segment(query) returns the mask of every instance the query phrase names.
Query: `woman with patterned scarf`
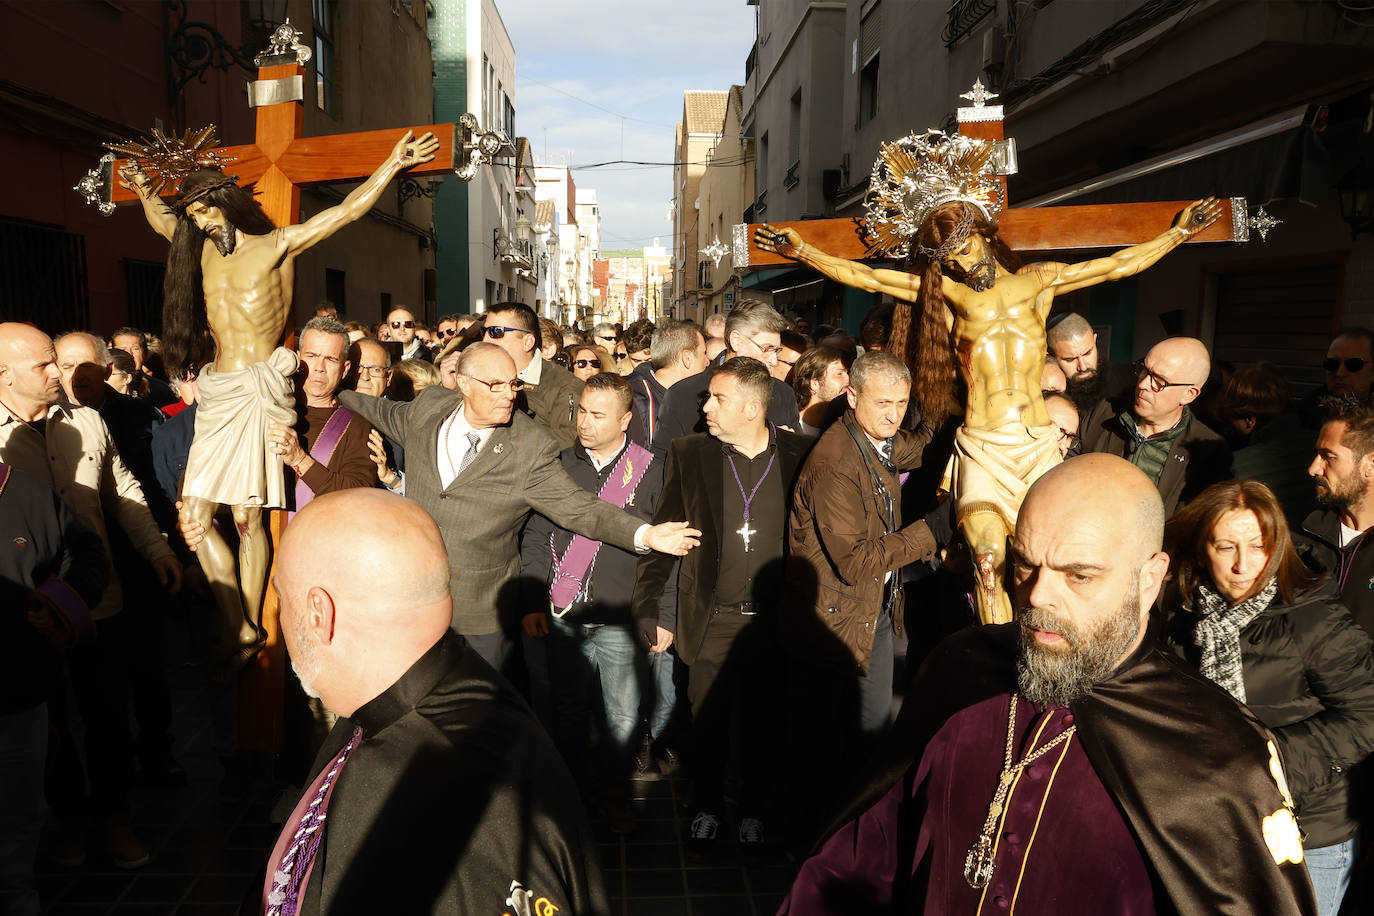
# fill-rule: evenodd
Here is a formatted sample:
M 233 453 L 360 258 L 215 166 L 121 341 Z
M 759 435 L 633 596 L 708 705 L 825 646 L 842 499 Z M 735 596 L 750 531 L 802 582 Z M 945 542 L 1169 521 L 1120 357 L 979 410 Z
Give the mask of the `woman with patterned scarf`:
M 1164 545 L 1171 558 L 1171 586 L 1160 598 L 1168 635 L 1175 649 L 1205 675 L 1250 709 L 1276 736 L 1303 837 L 1307 867 L 1317 894 L 1320 916 L 1336 916 L 1358 857 L 1358 822 L 1351 810 L 1353 769 L 1374 752 L 1374 667 L 1370 637 L 1353 622 L 1332 585 L 1310 571 L 1297 556 L 1278 500 L 1266 485 L 1253 481 L 1230 480 L 1209 487 L 1167 522 Z

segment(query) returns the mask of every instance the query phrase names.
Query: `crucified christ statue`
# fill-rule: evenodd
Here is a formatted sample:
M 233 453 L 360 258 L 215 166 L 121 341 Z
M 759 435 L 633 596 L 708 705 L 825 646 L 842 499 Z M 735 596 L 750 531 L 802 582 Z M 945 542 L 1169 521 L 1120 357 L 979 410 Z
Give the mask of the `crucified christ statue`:
M 1193 234 L 1211 225 L 1222 210 L 1218 201 L 1210 197 L 1185 207 L 1170 229 L 1153 239 L 1104 257 L 1075 264 L 1044 262 L 1021 266 L 1013 253 L 1000 242 L 983 206 L 959 198 L 928 210 L 912 241 L 911 271 L 879 269 L 826 254 L 806 244 L 796 230 L 762 226 L 755 231 L 756 245 L 804 264 L 841 283 L 923 306 L 914 347 L 907 346 L 910 309 L 899 308 L 888 349 L 908 359 L 914 376 L 913 395 L 924 421 L 937 427 L 958 407 L 952 403 L 956 368 L 967 392 L 947 482 L 955 503 L 956 521 L 974 557 L 977 610 L 982 623 L 1010 621 L 1011 609 L 1002 586 L 1007 536 L 1013 532 L 1021 500 L 1032 481 L 1059 461 L 1058 429 L 1047 413 L 1039 385 L 1046 354 L 1045 323 L 1056 295 L 1133 275 L 1149 267 Z
M 163 341 L 165 362 L 175 378 L 198 370 L 198 401 L 193 440 L 183 480 L 179 519 L 184 532 L 203 529 L 203 540 L 195 547 L 222 616 L 225 669 L 234 670 L 253 657 L 265 641 L 260 617 L 271 555 L 261 510 L 286 507 L 283 467 L 279 455 L 284 446 L 269 437 L 269 424 L 293 425 L 296 354 L 278 345 L 290 320 L 295 258 L 368 212 L 394 177 L 407 168 L 431 160 L 440 143 L 430 132 L 416 139 L 407 130 L 378 169 L 338 204 L 297 225 L 276 227 L 250 193 L 217 168 L 199 169 L 182 178 L 177 199 L 170 209 L 159 198 L 156 187 L 136 164 L 121 171 L 123 184 L 137 193 L 150 226 L 172 244 L 164 289 Z M 211 521 L 219 506 L 230 507 L 239 538 L 237 559 Z

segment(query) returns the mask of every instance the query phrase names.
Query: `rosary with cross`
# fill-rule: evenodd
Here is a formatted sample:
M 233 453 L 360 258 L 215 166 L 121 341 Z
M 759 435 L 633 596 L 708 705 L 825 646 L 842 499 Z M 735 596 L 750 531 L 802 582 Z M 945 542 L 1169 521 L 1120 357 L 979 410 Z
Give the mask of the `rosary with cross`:
M 752 489 L 746 493 L 734 461 L 733 455 L 726 455 L 743 501 L 743 525 L 734 532 L 741 536 L 746 554 L 751 551 L 751 536 L 760 532 L 750 527 L 750 509 L 752 502 L 760 487 L 769 474 L 773 466 L 777 452 L 772 451 L 767 465 Z

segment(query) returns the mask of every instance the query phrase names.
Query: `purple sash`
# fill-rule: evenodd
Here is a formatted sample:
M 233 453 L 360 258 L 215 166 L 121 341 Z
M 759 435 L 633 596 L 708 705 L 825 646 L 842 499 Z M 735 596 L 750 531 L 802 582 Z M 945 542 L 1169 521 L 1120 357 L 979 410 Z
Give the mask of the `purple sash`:
M 553 551 L 553 576 L 550 592 L 554 615 L 561 618 L 582 593 L 584 581 L 602 545 L 601 541 L 592 539 L 576 534 L 561 558 Z M 619 508 L 624 508 L 653 460 L 652 452 L 630 441 L 620 460 L 612 470 L 598 495 L 600 499 Z
M 314 461 L 327 467 L 339 443 L 355 414 L 346 408 L 339 407 L 329 418 L 309 453 Z M 291 515 L 302 510 L 313 498 L 314 493 L 301 477 L 297 477 L 295 489 L 295 509 Z

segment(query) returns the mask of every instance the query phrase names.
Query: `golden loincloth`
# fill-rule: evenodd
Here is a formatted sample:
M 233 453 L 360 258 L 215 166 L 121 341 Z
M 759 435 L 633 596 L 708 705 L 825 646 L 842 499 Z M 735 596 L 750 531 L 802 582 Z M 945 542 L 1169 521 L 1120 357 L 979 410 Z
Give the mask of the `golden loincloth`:
M 198 377 L 198 399 L 192 444 L 188 455 L 182 491 L 183 498 L 198 498 L 229 506 L 284 508 L 287 504 L 282 460 L 268 448 L 267 432 L 270 421 L 292 426 L 295 422 L 293 378 L 299 361 L 295 353 L 280 346 L 265 360 L 238 371 L 219 372 L 207 366 Z
M 1038 428 L 1016 423 L 991 430 L 973 429 L 963 426 L 956 431 L 953 454 L 947 467 L 943 485 L 954 497 L 956 523 L 961 525 L 966 517 L 973 512 L 992 509 L 1001 516 L 1009 534 L 1013 532 L 1021 503 L 1028 488 L 1041 475 L 1062 461 L 1058 445 L 1060 430 L 1052 423 Z

